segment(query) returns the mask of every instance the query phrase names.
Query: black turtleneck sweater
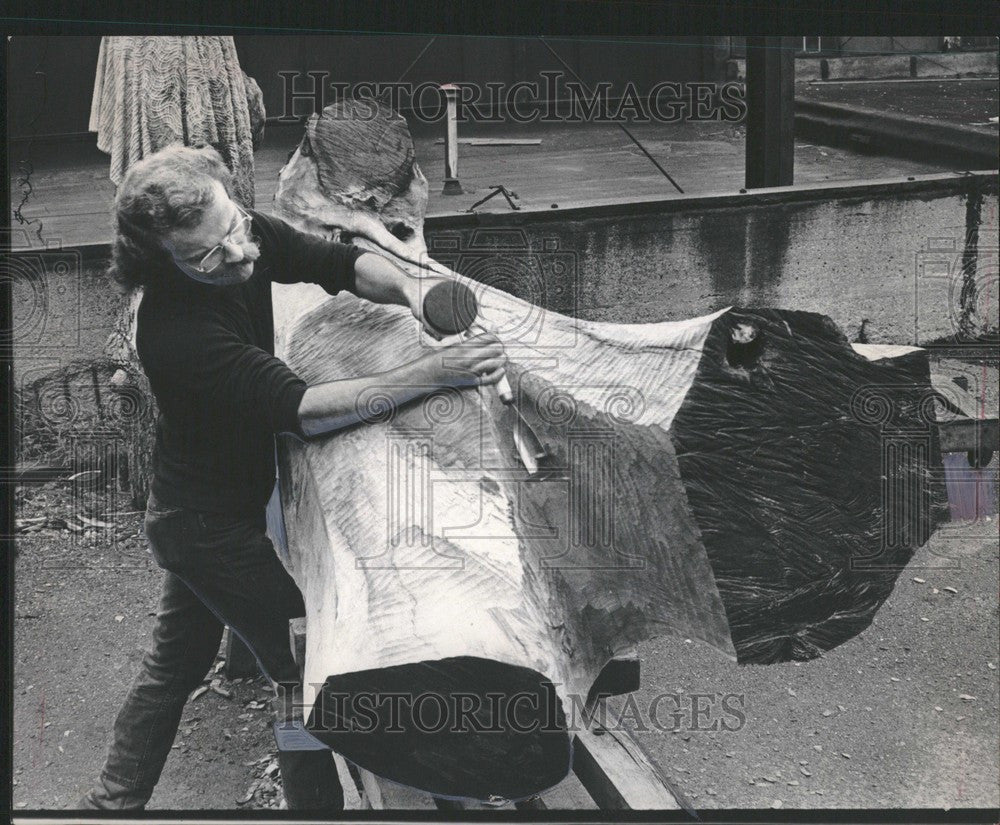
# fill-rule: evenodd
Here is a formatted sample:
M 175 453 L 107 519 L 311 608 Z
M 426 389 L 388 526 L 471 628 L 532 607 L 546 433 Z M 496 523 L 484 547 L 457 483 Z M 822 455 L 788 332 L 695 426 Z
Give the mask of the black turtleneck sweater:
M 275 356 L 271 283 L 315 282 L 330 294 L 354 289 L 354 263 L 364 250 L 302 233 L 278 218 L 252 211 L 252 233 L 258 238 L 261 254 L 248 281 L 238 285 L 217 287 L 195 281 L 175 267 L 161 273 L 156 283 L 146 287 L 138 312 L 136 338 L 138 354 L 159 408 L 153 463 L 152 493 L 162 504 L 215 512 L 242 513 L 260 512 L 271 494 L 275 477 L 273 433 L 290 432 L 303 437 L 297 411 L 308 385 Z

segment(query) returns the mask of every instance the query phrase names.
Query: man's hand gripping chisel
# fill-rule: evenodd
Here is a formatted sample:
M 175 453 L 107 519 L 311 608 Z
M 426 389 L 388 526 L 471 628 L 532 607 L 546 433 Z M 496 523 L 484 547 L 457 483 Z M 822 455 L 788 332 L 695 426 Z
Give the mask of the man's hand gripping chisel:
M 478 303 L 474 293 L 468 286 L 457 281 L 439 281 L 428 290 L 423 299 L 423 316 L 426 323 L 439 334 L 446 336 L 469 333 L 478 314 Z M 519 426 L 514 429 L 513 438 L 521 460 L 529 474 L 529 479 L 541 476 L 539 462 L 547 458 L 547 454 L 536 434 L 518 409 L 508 381 L 505 375 L 495 386 L 499 399 L 514 411 L 519 421 Z

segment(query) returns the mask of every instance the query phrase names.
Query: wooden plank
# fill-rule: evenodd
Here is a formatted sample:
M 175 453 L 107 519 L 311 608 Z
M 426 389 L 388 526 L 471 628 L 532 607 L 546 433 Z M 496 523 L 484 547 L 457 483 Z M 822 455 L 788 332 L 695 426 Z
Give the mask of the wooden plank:
M 438 798 L 391 782 L 353 766 L 362 788 L 360 803 L 361 809 L 388 810 L 498 810 L 493 806 Z M 575 810 L 590 810 L 598 808 L 578 778 L 572 772 L 565 780 L 539 797 L 521 802 L 501 806 L 501 810 L 539 810 L 552 809 Z M 342 760 L 335 753 L 335 759 Z
M 346 762 L 339 754 L 332 752 L 333 757 L 344 794 L 345 810 L 362 810 L 366 807 L 352 775 L 349 770 Z
M 289 629 L 290 643 L 295 663 L 299 666 L 300 670 L 304 669 L 305 657 L 306 631 L 306 622 L 305 617 L 299 617 L 289 620 Z
M 380 785 L 375 776 L 369 772 L 362 769 L 357 769 L 362 784 L 363 792 L 362 807 L 374 810 L 382 810 L 386 808 Z
M 678 810 L 682 809 L 665 778 L 626 731 L 608 729 L 601 735 L 596 735 L 591 728 L 578 731 L 574 743 L 574 772 L 599 807 L 608 810 Z
M 354 766 L 354 771 L 360 780 L 362 791 L 361 807 L 365 809 L 378 810 L 436 810 L 437 807 L 431 795 L 383 779 L 368 771 Z
M 457 142 L 461 145 L 480 146 L 516 146 L 541 145 L 542 139 L 524 138 L 458 138 Z M 445 139 L 438 139 L 434 141 L 436 145 L 441 145 L 445 143 Z
M 565 779 L 557 785 L 544 793 L 541 798 L 548 809 L 553 810 L 597 810 L 598 806 L 575 773 L 571 771 Z
M 376 777 L 381 790 L 383 803 L 386 809 L 395 810 L 437 810 L 431 795 L 411 788 L 393 783 Z

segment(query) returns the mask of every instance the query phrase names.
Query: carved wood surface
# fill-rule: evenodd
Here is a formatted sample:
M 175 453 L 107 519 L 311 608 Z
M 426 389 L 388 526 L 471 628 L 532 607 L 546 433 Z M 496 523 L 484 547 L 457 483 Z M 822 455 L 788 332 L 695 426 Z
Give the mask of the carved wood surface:
M 420 734 L 410 716 L 396 735 L 381 711 L 374 733 L 315 733 L 365 769 L 439 795 L 522 798 L 558 783 L 572 763 L 566 726 L 606 661 L 637 641 L 667 633 L 703 641 L 743 664 L 811 658 L 862 631 L 889 593 L 901 568 L 942 517 L 941 466 L 924 352 L 882 352 L 853 347 L 828 318 L 807 312 L 729 309 L 685 321 L 635 325 L 592 323 L 542 310 L 506 293 L 450 273 L 476 290 L 483 325 L 505 342 L 517 409 L 546 447 L 545 474 L 530 479 L 514 444 L 521 418 L 490 390 L 442 390 L 397 410 L 377 390 L 357 399 L 367 423 L 307 443 L 281 438 L 279 472 L 292 572 L 304 593 L 308 626 L 305 676 L 314 719 L 333 725 L 358 717 L 323 700 L 370 690 L 469 694 L 483 702 L 489 690 L 535 697 L 534 730 Z M 313 118 L 303 142 L 282 171 L 273 211 L 301 228 L 380 251 L 412 274 L 447 271 L 426 259 L 421 230 L 426 183 L 415 163 L 402 119 L 383 109 L 370 119 L 351 118 L 357 104 L 340 104 Z M 332 299 L 316 286 L 274 286 L 276 353 L 310 384 L 387 370 L 431 347 L 405 308 L 374 305 L 345 294 Z M 905 497 L 908 517 L 897 519 L 893 495 Z

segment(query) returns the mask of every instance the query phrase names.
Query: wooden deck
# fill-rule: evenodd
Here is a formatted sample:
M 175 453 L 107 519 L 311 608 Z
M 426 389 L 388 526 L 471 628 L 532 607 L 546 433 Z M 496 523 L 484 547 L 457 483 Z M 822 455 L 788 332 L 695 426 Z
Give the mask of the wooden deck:
M 465 194 L 453 196 L 441 195 L 444 167 L 443 124 L 421 127 L 414 136 L 418 161 L 430 184 L 428 216 L 465 211 L 499 183 L 518 194 L 521 208 L 564 208 L 612 198 L 681 196 L 618 127 L 612 124 L 564 124 L 515 128 L 508 126 L 460 126 L 460 137 L 538 139 L 539 144 L 459 146 L 459 177 Z M 115 189 L 107 175 L 108 159 L 90 140 L 57 141 L 16 141 L 9 149 L 11 198 L 15 209 L 13 247 L 17 249 L 49 244 L 71 247 L 110 241 L 110 211 Z M 630 129 L 687 193 L 737 192 L 743 185 L 743 127 L 719 123 L 641 124 Z M 795 183 L 806 183 L 925 174 L 948 169 L 920 162 L 858 154 L 846 150 L 799 143 L 796 147 Z M 256 152 L 256 206 L 264 212 L 272 201 L 279 172 L 301 137 L 302 126 L 268 126 L 262 147 Z M 502 197 L 493 198 L 476 211 L 505 212 L 510 209 Z

